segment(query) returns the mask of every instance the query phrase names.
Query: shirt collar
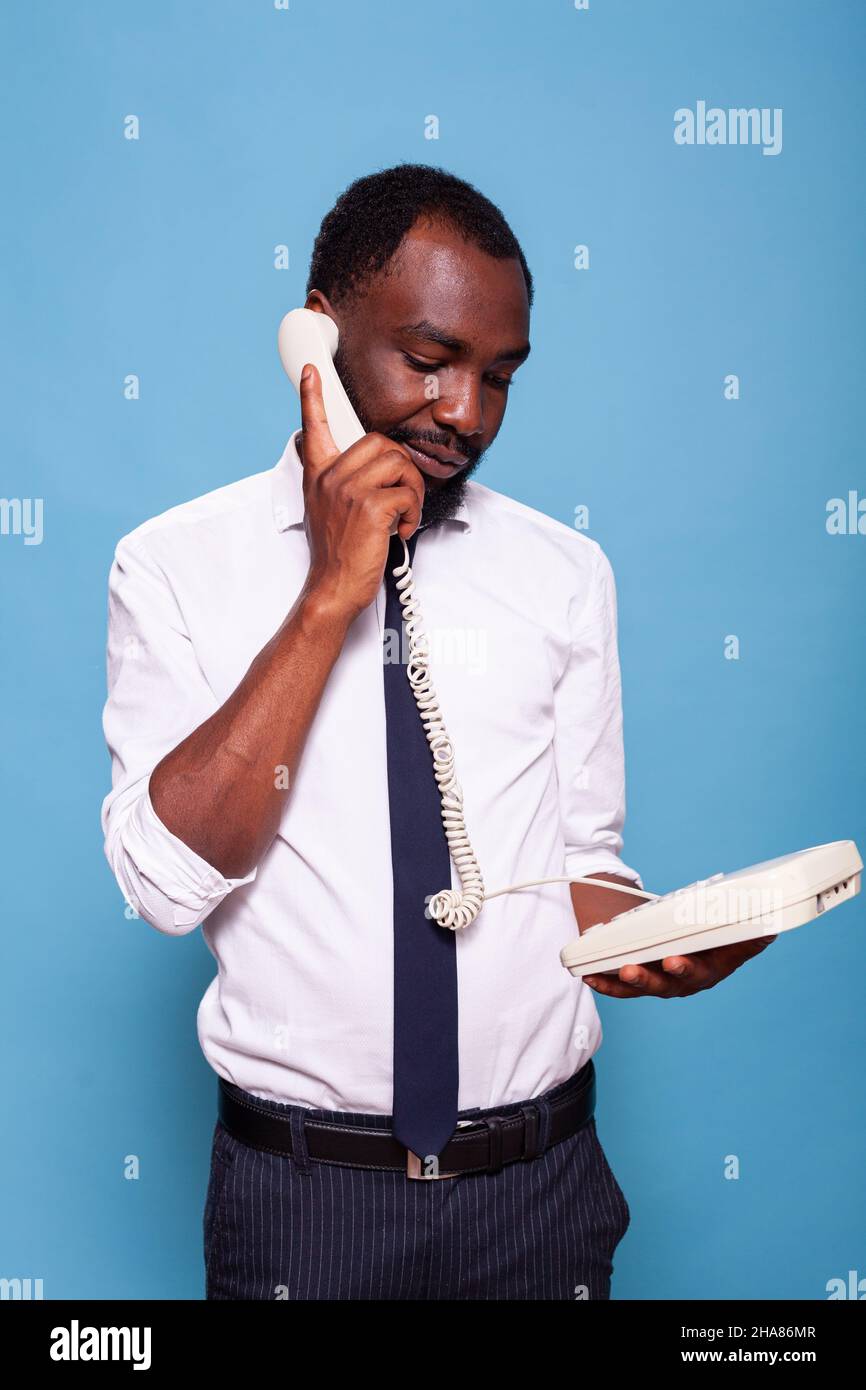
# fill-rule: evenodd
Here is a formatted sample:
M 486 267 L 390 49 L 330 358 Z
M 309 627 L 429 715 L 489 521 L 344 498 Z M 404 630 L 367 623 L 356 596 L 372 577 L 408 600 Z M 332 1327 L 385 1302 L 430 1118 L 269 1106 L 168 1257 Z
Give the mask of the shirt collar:
M 280 459 L 272 472 L 272 502 L 274 521 L 278 531 L 282 532 L 292 527 L 303 524 L 305 514 L 302 479 L 302 466 L 297 446 L 302 432 L 299 428 L 291 436 Z M 466 530 L 471 529 L 470 511 L 467 501 L 468 489 L 450 521 L 459 524 Z

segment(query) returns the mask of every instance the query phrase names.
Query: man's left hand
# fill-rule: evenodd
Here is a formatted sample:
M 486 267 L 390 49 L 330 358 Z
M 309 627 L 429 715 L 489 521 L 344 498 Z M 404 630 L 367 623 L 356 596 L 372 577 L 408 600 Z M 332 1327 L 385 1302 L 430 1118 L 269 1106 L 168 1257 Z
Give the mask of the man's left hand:
M 715 986 L 749 960 L 767 948 L 777 937 L 773 935 L 718 947 L 688 955 L 673 955 L 656 962 L 623 965 L 618 971 L 582 977 L 584 982 L 601 994 L 619 998 L 635 998 L 649 996 L 664 998 L 684 997 Z

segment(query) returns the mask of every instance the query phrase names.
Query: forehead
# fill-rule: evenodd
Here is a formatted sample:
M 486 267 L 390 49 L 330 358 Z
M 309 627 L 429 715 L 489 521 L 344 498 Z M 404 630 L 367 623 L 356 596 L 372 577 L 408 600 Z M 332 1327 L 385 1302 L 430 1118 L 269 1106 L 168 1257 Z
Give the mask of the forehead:
M 361 301 L 361 313 L 369 312 L 380 324 L 393 326 L 427 320 L 456 337 L 472 342 L 490 336 L 500 342 L 516 342 L 528 336 L 529 309 L 524 276 L 518 258 L 496 259 L 462 237 L 458 231 L 441 222 L 425 221 L 416 223 L 405 236 L 384 274 L 373 276 Z

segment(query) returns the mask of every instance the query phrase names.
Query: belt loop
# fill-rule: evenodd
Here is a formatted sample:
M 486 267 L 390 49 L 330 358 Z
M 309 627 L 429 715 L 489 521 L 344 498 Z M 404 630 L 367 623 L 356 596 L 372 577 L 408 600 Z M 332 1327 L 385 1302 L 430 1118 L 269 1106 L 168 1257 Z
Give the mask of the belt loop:
M 550 1102 L 546 1100 L 541 1099 L 537 1101 L 540 1113 L 540 1128 L 538 1144 L 538 1154 L 543 1154 L 549 1145 L 549 1141 L 551 1126 L 551 1109 Z
M 520 1107 L 525 1123 L 523 1160 L 533 1160 L 539 1153 L 538 1145 L 539 1123 L 538 1107 L 535 1101 Z
M 292 1138 L 292 1157 L 300 1173 L 309 1175 L 311 1171 L 311 1166 L 306 1139 L 305 1128 L 305 1119 L 303 1109 L 299 1107 L 292 1107 L 290 1113 L 290 1127 Z
M 490 1157 L 487 1172 L 493 1174 L 500 1172 L 503 1166 L 503 1154 L 502 1121 L 498 1116 L 484 1117 L 490 1136 L 489 1145 Z

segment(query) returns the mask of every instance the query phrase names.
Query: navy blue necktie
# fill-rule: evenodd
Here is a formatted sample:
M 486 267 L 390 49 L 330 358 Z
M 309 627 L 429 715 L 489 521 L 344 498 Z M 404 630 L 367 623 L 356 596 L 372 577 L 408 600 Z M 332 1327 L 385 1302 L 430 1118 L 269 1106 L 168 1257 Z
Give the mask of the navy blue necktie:
M 458 1108 L 458 998 L 455 931 L 440 926 L 424 913 L 430 897 L 451 885 L 450 859 L 430 747 L 406 671 L 402 611 L 392 570 L 404 560 L 402 541 L 395 535 L 391 539 L 385 574 L 386 589 L 384 667 L 389 799 L 394 892 L 394 1015 L 393 1132 L 397 1140 L 421 1159 L 440 1153 L 456 1128 Z M 416 530 L 407 543 L 411 565 L 420 532 Z

